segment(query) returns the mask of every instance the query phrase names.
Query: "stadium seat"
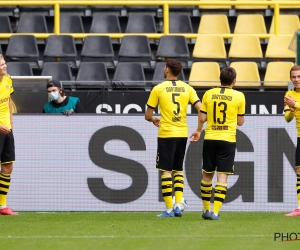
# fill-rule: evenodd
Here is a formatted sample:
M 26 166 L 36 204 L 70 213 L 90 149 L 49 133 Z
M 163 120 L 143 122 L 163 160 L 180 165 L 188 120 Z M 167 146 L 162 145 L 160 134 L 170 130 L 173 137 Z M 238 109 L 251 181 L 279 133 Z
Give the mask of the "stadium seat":
M 73 36 L 69 35 L 50 35 L 47 40 L 46 47 L 44 53 L 44 61 L 52 61 L 56 60 L 57 61 L 62 59 L 65 60 L 65 59 L 68 61 L 75 62 L 74 66 L 75 64 L 76 66 L 76 59 L 77 53 Z
M 114 53 L 111 41 L 111 38 L 108 36 L 87 36 L 85 37 L 84 42 L 81 54 L 81 60 L 82 62 L 89 61 L 98 61 L 105 62 L 106 66 L 114 67 Z
M 8 45 L 5 56 L 7 62 L 12 61 L 18 61 L 29 62 L 34 66 L 39 66 L 38 62 L 39 54 L 39 53 L 35 36 L 31 35 L 14 35 L 10 37 Z
M 7 16 L 0 16 L 0 33 L 12 33 L 11 23 L 9 17 Z
M 230 64 L 230 67 L 234 68 L 236 71 L 237 77 L 236 75 L 236 80 L 235 87 L 239 87 L 248 88 L 248 87 L 253 88 L 251 87 L 259 88 L 261 85 L 259 73 L 257 65 L 255 62 L 234 62 Z
M 17 33 L 48 33 L 47 25 L 46 23 L 45 16 L 40 15 L 36 15 L 23 14 L 20 18 L 19 24 L 17 28 Z
M 199 35 L 200 34 L 229 34 L 231 33 L 227 16 L 222 14 L 206 14 L 201 17 L 201 18 L 198 30 Z
M 82 62 L 80 65 L 78 73 L 76 79 L 76 86 L 80 88 L 98 88 L 107 87 L 108 89 L 109 81 L 107 70 L 105 64 L 101 62 Z
M 153 77 L 152 81 L 152 85 L 156 85 L 166 80 L 164 76 L 164 68 L 166 64 L 165 62 L 157 62 L 155 68 Z M 183 71 L 184 70 L 181 70 L 178 76 L 178 79 L 184 81 L 185 81 L 185 77 Z
M 32 68 L 31 67 L 29 63 L 23 62 L 7 62 L 7 71 L 9 75 L 14 76 L 33 76 Z
M 60 18 L 60 32 L 63 33 L 84 33 L 84 30 L 82 21 L 81 16 L 77 15 L 61 15 Z
M 170 13 L 169 20 L 169 33 L 193 33 L 193 31 L 190 16 L 186 15 L 181 15 L 174 13 Z
M 264 86 L 267 87 L 284 87 L 286 90 L 288 86 L 288 82 L 290 81 L 290 70 L 294 65 L 294 63 L 290 62 L 269 62 L 267 65 L 264 80 Z
M 69 64 L 65 62 L 47 62 L 46 64 L 45 62 L 42 71 L 42 76 L 52 76 L 52 79 L 55 79 L 61 81 L 70 81 L 72 80 L 72 76 Z
M 295 62 L 296 54 L 295 52 L 288 49 L 291 41 L 292 39 L 292 35 L 288 36 L 284 35 L 284 36 L 277 35 L 279 36 L 271 36 L 269 39 L 265 55 L 266 59 L 290 59 L 290 61 Z
M 120 33 L 121 31 L 120 25 L 119 21 L 118 16 L 114 15 L 104 15 L 106 14 L 101 15 L 97 14 L 98 15 L 94 15 L 91 26 L 90 33 Z
M 299 28 L 300 30 L 299 21 L 299 16 L 297 15 L 279 15 L 279 34 L 294 34 Z M 274 16 L 273 16 L 270 29 L 269 32 L 270 34 L 274 34 Z
M 187 39 L 183 36 L 175 36 L 169 35 L 167 36 L 161 36 L 156 55 L 156 57 L 165 58 L 176 58 L 181 60 L 182 61 L 186 61 L 186 65 L 183 66 L 187 66 L 187 62 L 189 57 L 189 52 L 186 40 Z
M 146 84 L 146 82 L 144 72 L 141 64 L 139 63 L 135 63 L 121 62 L 117 64 L 115 72 L 113 79 L 113 88 L 116 89 L 120 89 L 125 90 L 123 89 L 138 88 L 144 88 Z
M 215 10 L 213 9 L 219 10 L 223 9 L 228 10 L 232 8 L 232 7 L 229 2 L 231 0 L 219 0 L 223 2 L 228 2 L 228 5 L 220 5 L 213 2 L 216 2 L 216 0 L 201 0 L 199 1 L 211 2 L 215 4 L 209 5 L 199 5 L 199 9 L 201 10 L 202 9 L 206 9 Z
M 128 22 L 126 28 L 125 33 L 157 33 L 157 30 L 154 18 L 152 15 L 148 15 L 136 14 L 137 15 L 133 15 L 129 16 Z
M 21 5 L 19 6 L 18 7 L 19 15 L 22 16 L 23 14 L 28 15 L 40 15 L 47 16 L 51 15 L 51 12 L 53 12 L 53 6 L 31 6 Z
M 234 31 L 234 34 L 267 34 L 266 27 L 263 15 L 257 14 L 242 14 L 238 15 Z
M 143 62 L 142 66 L 151 66 L 151 51 L 147 36 L 141 36 L 143 35 L 139 36 L 125 36 L 123 37 L 119 53 L 119 62 L 123 61 L 133 62 L 133 61 L 142 63 Z
M 228 57 L 232 62 L 232 60 L 241 59 L 249 59 L 253 60 L 260 59 L 260 61 L 263 57 L 262 51 L 260 43 L 258 36 L 252 35 L 238 35 L 240 36 L 235 36 L 233 37 L 229 52 Z
M 194 62 L 191 68 L 191 72 L 189 78 L 189 85 L 196 87 L 204 88 L 211 87 L 219 86 L 220 84 L 220 78 L 219 80 L 220 74 L 220 68 L 218 63 L 216 62 Z
M 226 66 L 226 62 L 227 56 L 225 48 L 224 41 L 223 37 L 220 35 L 210 35 L 206 34 L 208 35 L 202 35 L 197 38 L 193 52 L 193 59 L 197 58 L 200 60 L 206 60 L 206 62 L 209 58 L 210 60 L 223 62 L 224 66 Z

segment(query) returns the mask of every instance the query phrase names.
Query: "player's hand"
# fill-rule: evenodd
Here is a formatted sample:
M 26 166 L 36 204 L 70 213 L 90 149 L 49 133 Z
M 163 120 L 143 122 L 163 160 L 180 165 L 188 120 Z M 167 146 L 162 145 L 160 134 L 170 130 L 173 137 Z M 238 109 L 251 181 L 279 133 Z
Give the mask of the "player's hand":
M 290 107 L 290 111 L 293 112 L 295 112 L 296 109 L 294 107 Z
M 292 96 L 286 96 L 285 99 L 285 103 L 291 108 L 293 108 L 294 107 L 296 102 Z
M 74 113 L 75 113 L 72 109 L 70 110 L 66 110 L 62 112 L 64 116 L 65 115 L 68 116 Z
M 152 121 L 155 126 L 158 127 L 160 126 L 160 118 L 155 117 L 154 116 Z
M 0 133 L 4 134 L 8 134 L 12 131 L 9 129 L 5 126 L 0 125 Z
M 195 142 L 199 140 L 201 134 L 202 133 L 196 130 L 193 134 L 192 132 L 192 135 L 188 138 L 192 138 L 190 140 L 190 142 Z

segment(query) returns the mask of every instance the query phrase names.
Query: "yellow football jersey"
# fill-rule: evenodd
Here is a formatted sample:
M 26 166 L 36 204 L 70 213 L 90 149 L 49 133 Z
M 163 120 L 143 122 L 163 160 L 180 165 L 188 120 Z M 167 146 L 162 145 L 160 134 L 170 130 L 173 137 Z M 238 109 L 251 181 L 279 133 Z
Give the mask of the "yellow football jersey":
M 297 103 L 300 103 L 300 93 L 296 92 L 294 89 L 290 89 L 292 90 L 287 91 L 285 95 L 286 96 L 292 96 Z M 299 109 L 295 109 L 294 114 L 295 119 L 296 117 L 296 126 L 298 133 L 298 137 L 300 137 L 300 111 Z M 285 104 L 285 101 L 284 104 L 284 112 L 290 111 L 290 110 L 289 106 Z
M 151 92 L 147 103 L 148 107 L 155 109 L 158 105 L 160 112 L 161 116 L 160 125 L 158 133 L 158 138 L 181 137 L 188 137 L 188 127 L 186 121 L 187 108 L 189 103 L 194 104 L 200 101 L 195 90 L 187 84 L 179 80 L 174 81 L 165 81 L 159 84 L 153 88 Z
M 4 75 L 0 84 L 0 124 L 5 126 L 10 129 L 11 129 L 10 113 L 9 106 L 9 100 L 10 96 L 14 91 L 12 84 L 12 81 L 9 75 Z
M 206 91 L 203 97 L 202 101 L 201 112 L 207 114 L 207 123 L 205 131 L 205 135 L 204 139 L 209 140 L 221 140 L 231 142 L 236 142 L 236 136 L 237 116 L 243 116 L 245 113 L 245 98 L 243 93 L 230 88 L 222 87 L 218 87 Z

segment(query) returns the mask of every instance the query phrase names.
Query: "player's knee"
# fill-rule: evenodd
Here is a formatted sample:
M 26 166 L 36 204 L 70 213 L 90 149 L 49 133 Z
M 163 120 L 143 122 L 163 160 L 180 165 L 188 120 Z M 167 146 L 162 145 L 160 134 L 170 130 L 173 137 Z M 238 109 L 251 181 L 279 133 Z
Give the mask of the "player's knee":
M 13 169 L 13 165 L 12 163 L 9 163 L 5 164 L 1 164 L 1 172 L 5 174 L 11 174 Z

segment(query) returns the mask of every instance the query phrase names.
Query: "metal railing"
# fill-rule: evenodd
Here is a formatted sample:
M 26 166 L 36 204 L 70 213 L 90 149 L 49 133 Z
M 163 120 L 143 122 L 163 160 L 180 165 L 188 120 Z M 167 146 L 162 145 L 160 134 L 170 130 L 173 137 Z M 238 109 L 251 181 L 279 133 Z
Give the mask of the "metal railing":
M 96 1 L 56 1 L 52 1 L 1 1 L 0 6 L 54 6 L 54 33 L 0 33 L 0 39 L 6 39 L 13 35 L 21 35 L 28 34 L 33 35 L 37 38 L 44 39 L 51 35 L 71 35 L 75 38 L 84 38 L 90 35 L 104 35 L 109 36 L 113 39 L 121 38 L 129 33 L 60 33 L 60 6 L 105 6 L 109 5 L 114 6 L 136 6 L 134 5 L 143 6 L 163 6 L 163 20 L 164 28 L 163 33 L 130 33 L 130 35 L 145 35 L 153 39 L 158 39 L 162 36 L 167 35 L 172 35 L 169 31 L 169 6 L 200 6 L 212 6 L 216 5 L 223 6 L 269 6 L 274 8 L 274 34 L 256 34 L 259 38 L 264 39 L 270 38 L 271 36 L 279 34 L 279 18 L 280 8 L 287 6 L 300 6 L 300 2 L 287 1 L 212 1 L 177 1 L 161 0 L 139 1 L 138 0 L 132 1 L 122 1 L 118 0 L 112 1 Z M 196 38 L 202 34 L 194 33 L 173 33 L 173 35 L 185 36 L 187 39 Z M 231 38 L 240 34 L 220 34 L 225 39 Z

